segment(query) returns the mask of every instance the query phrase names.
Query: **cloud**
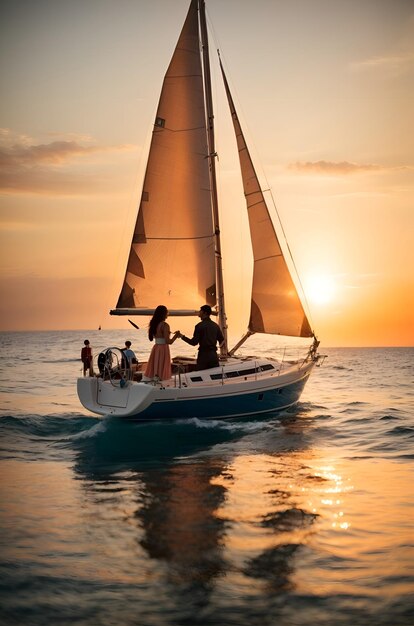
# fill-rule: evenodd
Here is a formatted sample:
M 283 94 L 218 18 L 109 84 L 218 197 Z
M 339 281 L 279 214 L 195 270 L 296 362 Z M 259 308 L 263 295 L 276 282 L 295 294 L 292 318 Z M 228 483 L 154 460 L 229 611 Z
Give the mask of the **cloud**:
M 86 142 L 90 143 L 95 141 L 94 140 L 92 136 L 88 134 L 72 133 L 65 133 L 64 138 L 68 141 L 73 141 Z M 57 137 L 62 140 L 62 133 L 56 132 L 49 132 L 45 135 L 48 137 Z
M 16 144 L 12 147 L 0 149 L 0 163 L 1 167 L 33 166 L 41 164 L 61 164 L 75 157 L 103 151 L 98 146 L 83 146 L 74 141 L 55 141 L 49 144 L 29 145 Z
M 40 228 L 39 224 L 30 222 L 6 221 L 1 221 L 1 232 L 3 233 L 30 232 L 36 229 Z
M 76 166 L 81 160 L 83 169 L 93 161 L 90 157 L 101 158 L 105 153 L 124 152 L 133 150 L 137 147 L 126 144 L 107 146 L 92 144 L 89 137 L 77 137 L 71 136 L 70 140 L 65 138 L 47 143 L 40 143 L 26 135 L 14 135 L 9 129 L 0 129 L 0 190 L 10 193 L 16 193 L 67 194 L 75 194 L 84 193 L 93 188 L 93 183 L 98 181 L 94 172 L 87 178 L 76 173 Z
M 288 165 L 288 169 L 294 170 L 301 173 L 314 173 L 328 175 L 345 175 L 366 172 L 376 171 L 384 169 L 383 167 L 375 164 L 361 164 L 344 161 L 340 162 L 333 162 L 322 160 L 314 162 L 297 162 Z
M 350 66 L 351 70 L 355 72 L 378 71 L 384 74 L 401 75 L 410 69 L 414 63 L 414 53 L 410 51 L 382 56 L 378 56 L 352 63 Z
M 394 42 L 393 48 L 379 55 L 373 56 L 350 64 L 351 71 L 359 73 L 365 73 L 369 72 L 376 73 L 382 77 L 388 78 L 402 75 L 414 69 L 414 13 L 401 26 L 401 31 L 399 39 Z
M 348 275 L 344 275 L 343 284 L 343 288 L 351 290 L 365 289 L 371 287 L 375 286 L 381 283 L 384 278 L 382 274 L 377 272 L 375 273 L 363 273 Z

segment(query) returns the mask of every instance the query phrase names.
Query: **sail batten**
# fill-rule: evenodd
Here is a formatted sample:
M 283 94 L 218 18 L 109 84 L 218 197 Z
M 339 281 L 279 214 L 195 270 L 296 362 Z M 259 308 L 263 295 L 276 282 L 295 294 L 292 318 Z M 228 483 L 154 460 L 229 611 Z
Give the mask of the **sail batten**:
M 211 241 L 212 235 L 210 234 L 208 235 L 201 236 L 195 237 L 147 237 L 146 239 L 149 241 L 178 241 L 187 240 L 206 239 L 210 239 Z

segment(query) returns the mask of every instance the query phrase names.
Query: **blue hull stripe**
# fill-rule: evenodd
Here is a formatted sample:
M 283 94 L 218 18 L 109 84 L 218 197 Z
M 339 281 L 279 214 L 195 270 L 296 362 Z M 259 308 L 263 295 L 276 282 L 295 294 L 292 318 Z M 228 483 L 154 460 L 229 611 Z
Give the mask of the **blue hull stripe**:
M 292 405 L 297 402 L 309 377 L 305 376 L 301 380 L 281 388 L 268 390 L 261 392 L 257 391 L 251 394 L 235 395 L 217 398 L 205 398 L 194 400 L 157 401 L 140 413 L 126 417 L 126 419 L 139 420 L 192 418 L 196 417 L 206 419 L 238 417 L 272 412 L 280 410 Z

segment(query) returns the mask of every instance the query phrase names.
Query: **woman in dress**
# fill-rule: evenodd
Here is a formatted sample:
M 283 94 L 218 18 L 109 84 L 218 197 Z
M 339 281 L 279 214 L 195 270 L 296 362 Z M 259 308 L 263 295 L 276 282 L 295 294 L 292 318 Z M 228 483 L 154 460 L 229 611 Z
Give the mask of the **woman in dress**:
M 161 380 L 166 380 L 171 378 L 171 361 L 169 345 L 175 341 L 179 334 L 178 330 L 171 338 L 171 333 L 170 328 L 166 320 L 168 316 L 168 309 L 163 305 L 159 305 L 156 309 L 152 318 L 149 324 L 148 336 L 150 341 L 156 341 L 152 349 L 144 375 L 148 379 L 152 379 L 157 378 Z

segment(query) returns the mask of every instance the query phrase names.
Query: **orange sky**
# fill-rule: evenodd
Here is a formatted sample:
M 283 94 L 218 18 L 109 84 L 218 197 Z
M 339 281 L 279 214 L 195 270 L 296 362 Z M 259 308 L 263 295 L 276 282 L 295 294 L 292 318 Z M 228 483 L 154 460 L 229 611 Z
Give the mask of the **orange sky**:
M 367 0 L 362 3 L 316 0 L 281 1 L 207 0 L 207 11 L 214 28 L 213 50 L 219 45 L 249 145 L 264 187 L 271 187 L 307 297 L 313 325 L 324 346 L 414 345 L 414 128 L 414 5 L 404 0 Z M 1 37 L 1 206 L 0 330 L 63 329 L 125 327 L 128 321 L 109 317 L 108 310 L 115 306 L 124 271 L 154 114 L 163 77 L 190 2 L 175 0 L 173 13 L 170 0 L 71 1 L 45 0 L 24 4 L 6 0 L 2 4 Z M 245 329 L 248 312 L 240 313 L 249 299 L 248 287 L 250 254 L 236 155 L 227 155 L 235 147 L 229 123 L 219 111 L 224 97 L 215 75 L 217 140 L 223 232 L 231 228 L 231 245 L 224 245 L 224 270 L 234 302 L 228 302 L 229 321 L 235 335 Z

